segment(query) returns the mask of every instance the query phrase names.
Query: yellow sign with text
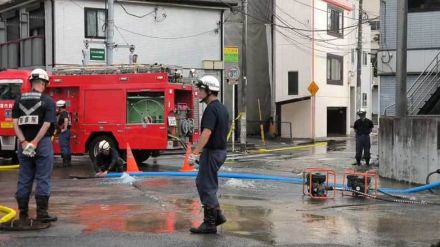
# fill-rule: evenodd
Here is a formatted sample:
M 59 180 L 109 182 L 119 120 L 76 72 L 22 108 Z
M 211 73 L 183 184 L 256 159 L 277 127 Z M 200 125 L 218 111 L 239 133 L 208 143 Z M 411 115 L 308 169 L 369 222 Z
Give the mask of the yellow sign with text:
M 4 129 L 8 129 L 13 128 L 13 123 L 11 122 L 1 122 L 0 125 L 0 127 Z

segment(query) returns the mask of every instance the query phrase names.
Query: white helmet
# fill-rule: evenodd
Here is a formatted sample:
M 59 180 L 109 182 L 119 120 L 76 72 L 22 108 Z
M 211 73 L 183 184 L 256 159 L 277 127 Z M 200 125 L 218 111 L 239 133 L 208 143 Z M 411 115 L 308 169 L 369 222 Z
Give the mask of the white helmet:
M 357 113 L 359 115 L 367 114 L 366 113 L 366 109 L 362 108 L 360 108 Z
M 198 80 L 197 85 L 198 88 L 205 89 L 209 90 L 213 92 L 219 92 L 220 90 L 220 84 L 219 80 L 215 77 L 210 75 L 207 75 Z
M 29 81 L 33 82 L 31 81 L 38 79 L 45 81 L 47 83 L 49 83 L 49 77 L 46 71 L 42 69 L 34 69 L 31 73 L 30 78 L 29 76 Z
M 104 140 L 100 142 L 99 143 L 98 147 L 100 152 L 104 151 L 108 151 L 110 150 L 110 146 L 109 142 L 108 142 Z
M 56 106 L 59 107 L 65 107 L 66 105 L 66 101 L 62 100 L 60 100 L 56 102 Z

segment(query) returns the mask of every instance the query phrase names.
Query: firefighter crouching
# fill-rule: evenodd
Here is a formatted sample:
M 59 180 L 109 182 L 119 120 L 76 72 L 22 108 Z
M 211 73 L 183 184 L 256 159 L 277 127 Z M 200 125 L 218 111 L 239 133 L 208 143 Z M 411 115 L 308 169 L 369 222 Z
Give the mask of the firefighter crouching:
M 202 100 L 207 106 L 203 114 L 201 125 L 202 132 L 198 144 L 189 158 L 191 164 L 195 164 L 199 159 L 199 170 L 196 180 L 196 184 L 201 202 L 204 208 L 204 219 L 202 224 L 197 228 L 191 228 L 190 231 L 197 234 L 203 233 L 214 234 L 217 232 L 217 226 L 226 222 L 226 218 L 222 213 L 217 197 L 218 185 L 218 172 L 220 168 L 226 160 L 227 148 L 226 142 L 228 130 L 228 124 L 229 118 L 227 110 L 223 104 L 219 101 L 217 97 L 220 90 L 220 84 L 217 78 L 210 76 L 204 76 L 198 81 L 197 86 L 199 89 L 199 95 Z
M 118 151 L 113 148 L 111 148 L 110 143 L 104 140 L 98 143 L 98 154 L 95 159 L 94 161 L 94 165 L 97 177 L 105 177 L 108 173 L 109 171 L 114 172 L 122 172 L 123 170 L 123 163 L 121 159 L 120 160 Z
M 63 167 L 70 167 L 71 165 L 71 151 L 70 144 L 71 134 L 70 130 L 71 126 L 70 125 L 69 114 L 66 109 L 66 103 L 64 100 L 60 100 L 56 102 L 56 104 L 58 111 L 57 121 L 59 137 L 59 143 L 61 154 L 61 155 L 63 162 Z
M 56 221 L 57 217 L 48 215 L 49 198 L 51 193 L 51 178 L 53 167 L 53 161 L 54 157 L 51 137 L 54 133 L 56 120 L 55 103 L 52 98 L 43 93 L 49 84 L 49 78 L 47 73 L 41 69 L 36 69 L 32 71 L 29 81 L 32 85 L 32 91 L 21 95 L 15 102 L 12 113 L 13 123 L 14 129 L 19 142 L 18 149 L 18 157 L 20 166 L 16 196 L 19 210 L 20 225 L 27 225 L 32 224 L 28 214 L 28 205 L 32 189 L 34 178 L 36 181 L 35 197 L 37 206 L 37 214 L 36 221 L 46 223 Z

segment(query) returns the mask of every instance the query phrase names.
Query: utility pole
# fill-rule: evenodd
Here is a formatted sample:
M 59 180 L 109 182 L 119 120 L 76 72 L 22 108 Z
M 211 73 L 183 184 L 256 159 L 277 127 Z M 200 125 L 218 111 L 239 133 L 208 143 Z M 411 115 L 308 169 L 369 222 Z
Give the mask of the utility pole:
M 397 6 L 397 40 L 396 69 L 396 116 L 402 118 L 407 118 L 407 40 L 408 6 L 408 1 L 398 1 Z
M 240 116 L 241 116 L 240 121 L 240 142 L 244 150 L 246 150 L 247 135 L 247 131 L 246 105 L 247 101 L 246 100 L 247 75 L 247 41 L 248 31 L 247 27 L 248 17 L 248 0 L 242 0 L 242 18 L 243 22 L 242 35 L 242 74 L 241 93 Z
M 361 80 L 362 70 L 362 35 L 363 15 L 363 0 L 359 0 L 359 10 L 358 25 L 358 29 L 357 60 L 357 81 L 356 86 L 357 90 L 356 91 L 356 102 L 357 110 L 358 110 L 363 107 L 362 106 L 362 96 L 361 92 L 362 84 Z
M 113 52 L 115 44 L 114 43 L 114 0 L 107 0 L 107 16 L 106 37 L 106 41 L 107 65 L 112 65 L 113 63 Z

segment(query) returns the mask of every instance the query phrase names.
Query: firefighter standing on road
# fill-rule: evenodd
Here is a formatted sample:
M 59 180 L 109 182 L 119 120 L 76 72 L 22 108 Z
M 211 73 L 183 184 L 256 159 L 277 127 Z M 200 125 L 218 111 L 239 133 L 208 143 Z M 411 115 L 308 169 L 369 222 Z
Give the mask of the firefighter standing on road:
M 13 108 L 12 114 L 14 129 L 19 142 L 18 151 L 18 157 L 20 165 L 16 198 L 18 204 L 20 220 L 21 224 L 29 224 L 28 205 L 32 189 L 34 179 L 37 181 L 35 195 L 37 207 L 37 221 L 45 223 L 57 220 L 57 217 L 48 215 L 48 208 L 51 189 L 51 178 L 53 167 L 53 149 L 51 139 L 55 129 L 56 117 L 54 100 L 43 93 L 49 83 L 49 78 L 47 73 L 41 69 L 36 69 L 32 71 L 29 81 L 32 85 L 32 92 L 22 94 L 16 101 Z
M 119 156 L 118 151 L 112 148 L 111 149 L 110 143 L 104 140 L 98 143 L 98 154 L 94 162 L 96 171 L 96 176 L 99 177 L 105 177 L 108 173 L 110 171 L 118 172 L 122 172 L 123 171 L 121 158 L 120 160 Z
M 66 109 L 66 103 L 64 100 L 60 100 L 56 102 L 56 105 L 58 109 L 58 117 L 57 122 L 59 134 L 59 143 L 61 154 L 61 156 L 63 160 L 63 167 L 70 167 L 71 165 L 71 155 L 70 142 L 71 136 L 70 127 L 71 129 L 69 118 L 69 114 Z
M 226 219 L 222 213 L 217 197 L 218 183 L 218 171 L 226 159 L 227 147 L 226 142 L 228 130 L 228 124 L 229 118 L 228 113 L 224 105 L 219 101 L 217 97 L 220 90 L 220 84 L 217 78 L 210 76 L 204 76 L 198 81 L 197 86 L 199 89 L 199 96 L 207 106 L 203 114 L 201 124 L 202 134 L 196 147 L 190 157 L 190 163 L 194 164 L 199 157 L 199 169 L 196 181 L 196 185 L 198 190 L 199 196 L 204 208 L 204 222 L 197 228 L 190 228 L 191 233 L 211 233 L 213 234 L 217 232 L 216 226 L 226 223 Z
M 369 166 L 370 158 L 370 145 L 371 147 L 370 138 L 370 133 L 371 133 L 374 126 L 373 122 L 367 118 L 366 117 L 366 112 L 364 109 L 360 109 L 358 112 L 360 119 L 356 120 L 354 124 L 354 129 L 356 133 L 356 163 L 359 167 L 361 165 L 362 153 L 364 154 L 365 162 L 366 160 L 366 165 Z

